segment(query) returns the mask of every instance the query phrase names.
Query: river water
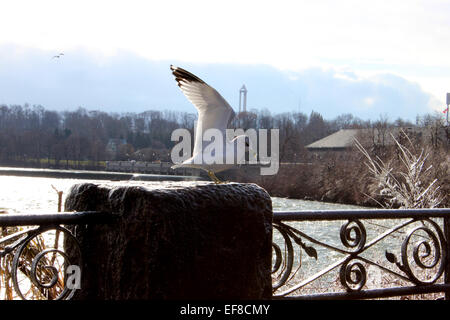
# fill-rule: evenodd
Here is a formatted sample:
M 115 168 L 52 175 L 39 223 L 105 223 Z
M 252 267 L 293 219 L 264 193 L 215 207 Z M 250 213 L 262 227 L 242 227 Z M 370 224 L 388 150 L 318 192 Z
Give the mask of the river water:
M 63 179 L 55 178 L 28 177 L 6 176 L 0 176 L 0 209 L 6 209 L 11 213 L 41 213 L 48 212 L 46 213 L 56 212 L 58 199 L 55 189 L 59 191 L 63 191 L 63 199 L 67 195 L 69 190 L 72 185 L 85 182 L 98 183 L 104 183 L 104 180 Z M 272 197 L 272 202 L 274 211 L 290 211 L 324 209 L 340 209 L 359 208 L 354 206 L 329 203 Z M 166 183 L 162 180 L 161 184 L 162 186 Z

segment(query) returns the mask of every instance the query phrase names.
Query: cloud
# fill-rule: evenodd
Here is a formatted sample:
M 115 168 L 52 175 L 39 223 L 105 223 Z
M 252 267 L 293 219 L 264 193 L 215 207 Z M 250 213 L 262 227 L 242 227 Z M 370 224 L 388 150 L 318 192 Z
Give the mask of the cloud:
M 417 114 L 428 113 L 432 111 L 429 107 L 434 98 L 415 83 L 395 74 L 385 73 L 368 76 L 361 76 L 350 69 L 342 70 L 315 68 L 310 68 L 299 71 L 287 71 L 264 65 L 234 64 L 204 64 L 186 63 L 177 61 L 149 60 L 127 51 L 119 51 L 114 55 L 102 56 L 80 49 L 68 51 L 60 59 L 51 59 L 57 52 L 34 49 L 12 45 L 2 45 L 0 49 L 0 104 L 40 104 L 49 109 L 60 110 L 70 110 L 80 106 L 92 110 L 102 110 L 110 112 L 140 112 L 151 109 L 156 110 L 176 110 L 196 113 L 195 108 L 190 104 L 177 87 L 169 69 L 170 64 L 178 65 L 191 71 L 218 90 L 237 111 L 239 100 L 239 89 L 244 83 L 248 90 L 248 108 L 262 109 L 267 108 L 273 113 L 299 111 L 309 114 L 313 110 L 330 119 L 344 113 L 350 113 L 364 119 L 374 119 L 385 113 L 392 119 L 401 118 L 414 120 Z

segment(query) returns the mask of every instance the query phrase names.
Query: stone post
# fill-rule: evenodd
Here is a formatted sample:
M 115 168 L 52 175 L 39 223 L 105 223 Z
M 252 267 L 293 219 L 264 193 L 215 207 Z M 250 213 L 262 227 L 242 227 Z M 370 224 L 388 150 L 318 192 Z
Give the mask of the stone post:
M 101 225 L 80 225 L 71 227 L 82 249 L 83 259 L 81 289 L 76 292 L 75 299 L 121 300 L 126 299 L 271 299 L 271 287 L 272 206 L 270 197 L 265 190 L 254 184 L 243 184 L 233 183 L 217 185 L 203 182 L 188 182 L 166 183 L 163 188 L 159 183 L 123 183 L 97 184 L 88 183 L 73 185 L 65 203 L 65 211 L 97 211 L 108 212 L 115 217 L 112 223 Z M 70 256 L 71 248 L 66 246 L 66 251 Z

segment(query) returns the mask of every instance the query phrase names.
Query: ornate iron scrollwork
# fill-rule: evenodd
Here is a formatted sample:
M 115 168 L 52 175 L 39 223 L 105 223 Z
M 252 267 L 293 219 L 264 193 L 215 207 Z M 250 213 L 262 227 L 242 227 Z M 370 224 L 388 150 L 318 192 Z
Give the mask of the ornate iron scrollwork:
M 340 238 L 343 245 L 347 248 L 351 249 L 355 252 L 359 252 L 363 249 L 366 243 L 366 231 L 364 225 L 358 220 L 350 220 L 343 225 L 340 230 Z
M 340 281 L 343 286 L 349 291 L 359 291 L 363 288 L 366 283 L 367 278 L 367 274 L 366 270 L 364 266 L 361 262 L 357 261 L 348 261 L 342 265 L 340 271 Z
M 276 281 L 273 285 L 273 291 L 275 291 L 286 283 L 292 275 L 294 263 L 294 256 L 295 252 L 293 242 L 299 246 L 309 256 L 317 259 L 317 252 L 312 246 L 308 246 L 304 243 L 299 235 L 299 231 L 288 225 L 281 223 L 276 223 L 272 226 L 282 235 L 285 247 L 284 254 L 277 243 L 272 242 L 272 247 L 274 250 L 275 262 L 272 268 L 272 273 L 275 277 Z M 301 266 L 301 262 L 299 266 Z
M 363 290 L 368 283 L 369 274 L 368 267 L 372 266 L 397 277 L 403 281 L 409 282 L 417 286 L 436 284 L 442 275 L 448 262 L 447 251 L 447 242 L 440 225 L 428 218 L 414 218 L 406 219 L 394 226 L 378 229 L 373 228 L 379 234 L 369 241 L 366 228 L 360 219 L 350 218 L 341 225 L 339 233 L 340 245 L 336 243 L 330 244 L 316 239 L 295 227 L 285 224 L 281 221 L 274 221 L 274 228 L 283 236 L 278 239 L 284 242 L 285 249 L 283 254 L 280 243 L 273 243 L 274 267 L 272 271 L 276 276 L 273 285 L 274 295 L 280 297 L 290 295 L 338 267 L 338 281 L 348 293 L 357 293 Z M 341 254 L 343 258 L 338 258 L 328 266 L 305 279 L 296 278 L 297 283 L 289 283 L 293 278 L 294 243 L 311 256 L 317 257 L 317 252 L 313 247 L 305 245 L 303 238 L 317 245 Z M 389 237 L 391 249 L 400 238 L 400 259 L 394 254 L 386 250 L 385 255 L 389 262 L 396 265 L 400 272 L 394 270 L 383 265 L 381 261 L 373 261 L 364 256 L 367 250 Z M 402 219 L 401 212 L 392 219 Z M 290 214 L 289 221 L 295 221 Z M 411 227 L 406 232 L 401 229 Z M 311 254 L 312 248 L 315 254 Z M 284 291 L 279 290 L 283 287 Z
M 274 228 L 278 230 L 282 236 L 285 244 L 286 251 L 283 253 L 278 244 L 272 243 L 275 255 L 275 262 L 272 268 L 272 274 L 276 274 L 279 273 L 278 280 L 277 282 L 273 284 L 273 290 L 277 289 L 286 283 L 292 271 L 293 266 L 294 254 L 294 249 L 288 233 L 286 228 L 278 225 L 274 225 Z
M 72 298 L 77 288 L 74 284 L 72 277 L 78 281 L 81 276 L 81 251 L 78 242 L 69 230 L 60 226 L 49 226 L 32 229 L 25 233 L 22 232 L 18 234 L 19 238 L 16 242 L 6 247 L 1 256 L 8 254 L 14 254 L 10 268 L 11 276 L 14 289 L 17 295 L 22 299 L 27 300 L 31 296 L 34 298 L 55 300 L 68 299 Z M 73 242 L 73 247 L 75 252 L 71 252 L 71 261 L 63 249 L 63 242 Z M 49 240 L 49 236 L 43 236 L 50 233 L 54 234 L 54 239 Z M 72 274 L 73 270 L 79 274 Z
M 402 243 L 401 250 L 401 263 L 397 260 L 396 256 L 388 251 L 385 254 L 389 262 L 395 263 L 400 270 L 404 272 L 411 281 L 417 285 L 422 285 L 435 283 L 441 276 L 445 269 L 445 263 L 447 260 L 447 244 L 440 227 L 434 221 L 426 219 L 421 221 L 422 225 L 416 227 L 409 231 Z M 427 270 L 432 271 L 432 274 L 426 273 L 429 279 L 425 279 L 418 274 L 418 271 L 424 271 Z M 416 240 L 412 248 L 412 253 L 410 249 L 414 237 Z M 415 267 L 410 264 L 413 260 Z M 427 222 L 430 226 L 424 223 Z

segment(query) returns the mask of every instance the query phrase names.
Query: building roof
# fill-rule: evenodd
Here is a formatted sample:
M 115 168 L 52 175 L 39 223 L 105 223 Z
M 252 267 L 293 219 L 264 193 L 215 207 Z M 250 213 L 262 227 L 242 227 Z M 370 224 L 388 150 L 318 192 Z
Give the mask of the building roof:
M 354 139 L 360 130 L 358 129 L 342 129 L 332 134 L 313 143 L 306 146 L 307 149 L 341 149 L 351 147 Z
M 395 144 L 394 140 L 391 135 L 398 137 L 401 131 L 405 132 L 409 137 L 417 136 L 415 137 L 421 137 L 430 141 L 432 140 L 431 133 L 427 128 L 413 127 L 394 127 L 390 128 L 380 129 L 375 128 L 367 129 L 342 129 L 332 134 L 306 146 L 307 149 L 311 151 L 343 150 L 352 146 L 355 138 L 359 139 L 369 138 L 372 143 L 383 145 L 391 145 Z M 440 134 L 443 141 L 445 140 L 444 134 L 444 130 L 441 130 Z M 363 134 L 363 136 L 358 137 L 359 134 Z

